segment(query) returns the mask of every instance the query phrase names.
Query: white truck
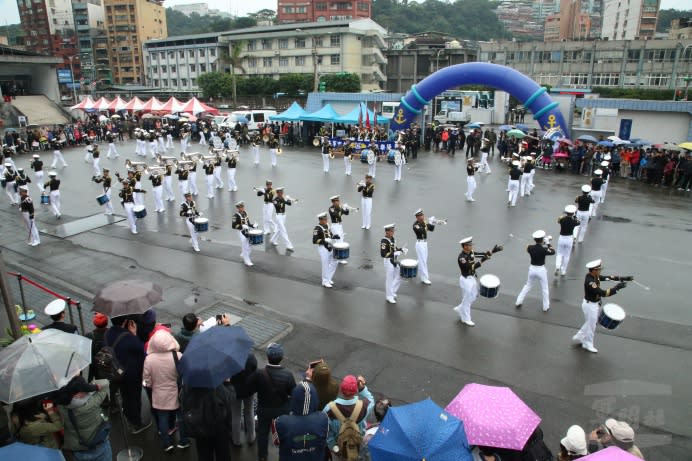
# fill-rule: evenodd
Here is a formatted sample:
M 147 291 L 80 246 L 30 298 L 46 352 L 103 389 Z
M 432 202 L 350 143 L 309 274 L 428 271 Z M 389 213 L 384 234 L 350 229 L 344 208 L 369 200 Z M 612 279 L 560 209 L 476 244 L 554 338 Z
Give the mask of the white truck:
M 462 126 L 465 124 L 470 122 L 470 114 L 466 111 L 448 111 L 448 109 L 442 109 L 435 115 L 434 120 L 435 120 L 442 124 L 454 124 Z

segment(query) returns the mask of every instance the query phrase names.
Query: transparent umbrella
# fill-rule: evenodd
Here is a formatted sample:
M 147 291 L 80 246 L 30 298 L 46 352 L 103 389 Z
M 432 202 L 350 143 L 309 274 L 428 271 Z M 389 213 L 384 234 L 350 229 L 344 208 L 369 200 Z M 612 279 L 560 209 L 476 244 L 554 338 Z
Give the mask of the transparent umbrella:
M 12 403 L 60 389 L 82 370 L 91 363 L 91 340 L 80 335 L 67 333 L 54 329 L 49 329 L 36 334 L 24 336 L 0 351 L 0 401 Z

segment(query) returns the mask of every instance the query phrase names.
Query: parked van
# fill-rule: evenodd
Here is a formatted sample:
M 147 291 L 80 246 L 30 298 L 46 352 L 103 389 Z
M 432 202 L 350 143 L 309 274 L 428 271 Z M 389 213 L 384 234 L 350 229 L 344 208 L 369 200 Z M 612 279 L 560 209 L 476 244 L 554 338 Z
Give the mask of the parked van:
M 248 131 L 257 131 L 262 129 L 264 125 L 270 123 L 269 117 L 277 114 L 277 110 L 266 110 L 253 110 L 233 111 L 231 115 L 243 117 L 247 120 L 248 127 Z

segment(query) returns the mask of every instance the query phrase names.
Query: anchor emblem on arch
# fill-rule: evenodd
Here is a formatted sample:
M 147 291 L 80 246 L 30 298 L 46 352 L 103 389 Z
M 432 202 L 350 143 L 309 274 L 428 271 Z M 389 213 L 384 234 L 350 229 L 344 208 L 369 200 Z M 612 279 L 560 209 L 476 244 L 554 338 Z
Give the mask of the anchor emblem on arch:
M 401 108 L 399 108 L 396 115 L 395 119 L 394 119 L 396 123 L 400 124 L 404 124 L 406 120 L 406 118 L 404 115 L 404 110 Z

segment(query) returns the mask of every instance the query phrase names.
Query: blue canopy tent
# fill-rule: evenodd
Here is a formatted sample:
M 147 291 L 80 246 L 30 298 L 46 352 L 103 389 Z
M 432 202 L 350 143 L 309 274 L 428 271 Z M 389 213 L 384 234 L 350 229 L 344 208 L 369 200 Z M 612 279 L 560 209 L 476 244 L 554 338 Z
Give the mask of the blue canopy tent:
M 339 116 L 330 104 L 327 104 L 318 111 L 301 116 L 300 120 L 306 121 L 321 122 L 334 122 Z
M 286 110 L 278 114 L 269 116 L 270 121 L 298 121 L 302 119 L 302 117 L 308 114 L 298 103 L 294 101 L 290 107 Z
M 334 122 L 341 123 L 346 123 L 355 124 L 359 122 L 359 118 L 362 116 L 361 121 L 364 125 L 369 116 L 370 123 L 375 125 L 375 117 L 374 112 L 366 107 L 363 103 L 359 103 L 353 110 L 344 115 L 338 117 Z M 381 125 L 389 123 L 391 119 L 382 115 L 377 115 L 377 124 Z

